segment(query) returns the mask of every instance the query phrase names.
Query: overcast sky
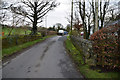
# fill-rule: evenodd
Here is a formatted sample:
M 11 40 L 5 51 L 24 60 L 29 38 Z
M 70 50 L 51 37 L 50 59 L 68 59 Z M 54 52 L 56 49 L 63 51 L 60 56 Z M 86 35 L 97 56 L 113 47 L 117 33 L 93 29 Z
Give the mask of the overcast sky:
M 42 23 L 39 25 L 45 26 L 46 25 L 45 20 L 46 19 L 47 21 L 47 26 L 50 27 L 51 25 L 51 28 L 54 24 L 59 23 L 61 23 L 65 28 L 67 24 L 69 24 L 66 18 L 67 17 L 70 15 L 71 7 L 71 0 L 55 0 L 61 4 L 57 7 L 52 11 L 51 11 L 48 13 L 46 18 L 45 17 Z M 18 0 L 2 0 L 5 1 L 13 3 L 12 2 L 20 1 Z M 116 2 L 120 1 L 120 0 L 110 0 L 113 2 L 111 3 Z M 73 0 L 75 1 L 77 0 Z
M 48 13 L 47 20 L 47 26 L 52 26 L 57 23 L 60 23 L 64 26 L 66 26 L 68 23 L 67 19 L 65 18 L 68 17 L 69 14 L 71 10 L 71 6 L 69 5 L 71 5 L 70 1 L 72 0 L 58 0 L 56 1 L 60 3 L 60 5 L 52 11 Z M 45 25 L 45 23 L 42 24 Z

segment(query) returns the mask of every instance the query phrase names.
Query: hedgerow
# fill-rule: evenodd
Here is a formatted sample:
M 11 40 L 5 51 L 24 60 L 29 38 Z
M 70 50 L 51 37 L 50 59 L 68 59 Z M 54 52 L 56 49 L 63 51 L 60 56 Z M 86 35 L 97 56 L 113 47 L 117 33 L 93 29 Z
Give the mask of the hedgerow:
M 36 40 L 42 38 L 41 36 L 37 35 L 16 35 L 12 36 L 4 37 L 2 39 L 2 47 L 3 49 L 6 48 L 12 47 L 17 45 L 24 44 L 24 43 Z
M 120 26 L 116 25 L 112 25 L 114 26 L 110 26 L 103 28 L 100 30 L 96 32 L 92 35 L 91 34 L 90 41 L 91 39 L 94 43 L 93 44 L 93 49 L 94 53 L 96 56 L 96 65 L 97 65 L 108 68 L 109 70 L 109 68 L 112 69 L 116 69 L 114 68 L 120 69 L 120 52 L 118 46 L 120 45 L 119 42 L 120 42 L 118 38 L 119 38 L 118 31 L 120 27 Z

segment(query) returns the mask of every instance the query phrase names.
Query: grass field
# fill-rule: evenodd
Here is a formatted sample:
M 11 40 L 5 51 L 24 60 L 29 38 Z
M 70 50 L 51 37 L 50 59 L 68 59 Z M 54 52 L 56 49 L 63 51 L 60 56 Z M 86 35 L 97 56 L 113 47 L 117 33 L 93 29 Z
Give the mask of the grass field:
M 99 71 L 97 70 L 93 70 L 88 67 L 91 67 L 87 64 L 84 65 L 82 64 L 83 62 L 81 53 L 75 48 L 71 41 L 69 37 L 68 37 L 66 41 L 65 42 L 66 48 L 69 54 L 72 58 L 75 63 L 76 63 L 77 67 L 82 74 L 87 78 L 91 78 L 89 79 L 94 78 L 103 78 L 101 79 L 108 78 L 119 78 L 120 73 L 116 72 L 105 72 L 107 73 L 103 72 L 99 73 Z
M 12 29 L 11 35 L 24 35 L 26 34 L 24 33 L 29 34 L 32 32 L 30 30 L 21 28 L 13 28 L 13 31 L 12 28 L 10 28 L 4 27 L 2 30 L 3 33 L 4 31 L 4 36 L 7 36 Z

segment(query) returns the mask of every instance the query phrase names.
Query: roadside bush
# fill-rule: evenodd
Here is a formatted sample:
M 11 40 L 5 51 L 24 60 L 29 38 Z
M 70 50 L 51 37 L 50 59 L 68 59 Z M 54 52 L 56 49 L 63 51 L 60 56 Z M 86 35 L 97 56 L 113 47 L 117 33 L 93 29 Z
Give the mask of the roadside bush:
M 45 34 L 48 32 L 45 31 L 41 31 L 41 36 L 44 37 L 48 34 Z
M 78 36 L 78 32 L 75 30 L 73 30 L 72 33 L 70 31 L 70 35 Z
M 109 69 L 116 69 L 116 68 L 120 70 L 120 53 L 118 47 L 119 43 L 118 36 L 118 30 L 120 27 L 120 26 L 116 25 L 112 26 L 110 26 L 103 28 L 100 30 L 96 32 L 92 35 L 91 34 L 91 38 L 90 39 L 95 42 L 93 44 L 93 49 L 94 53 L 96 56 L 96 65 L 98 65 L 102 67 L 105 67 Z
M 58 33 L 56 31 L 52 31 L 42 30 L 40 31 L 41 33 L 42 38 L 43 37 L 49 35 L 56 35 Z
M 42 38 L 41 36 L 37 35 L 14 35 L 16 36 L 3 37 L 2 40 L 2 47 L 3 49 L 6 48 L 12 47 L 18 45 L 28 42 L 36 40 Z

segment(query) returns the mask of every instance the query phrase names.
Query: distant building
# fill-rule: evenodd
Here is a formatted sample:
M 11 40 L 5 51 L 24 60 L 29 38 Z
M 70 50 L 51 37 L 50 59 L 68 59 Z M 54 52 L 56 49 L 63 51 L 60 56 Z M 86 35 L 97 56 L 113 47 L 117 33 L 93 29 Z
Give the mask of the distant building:
M 118 3 L 118 10 L 120 16 L 120 0 Z M 120 21 L 118 24 L 120 25 Z
M 104 24 L 106 25 L 103 27 L 108 27 L 108 26 L 117 24 L 120 25 L 120 19 L 115 21 L 110 21 Z

